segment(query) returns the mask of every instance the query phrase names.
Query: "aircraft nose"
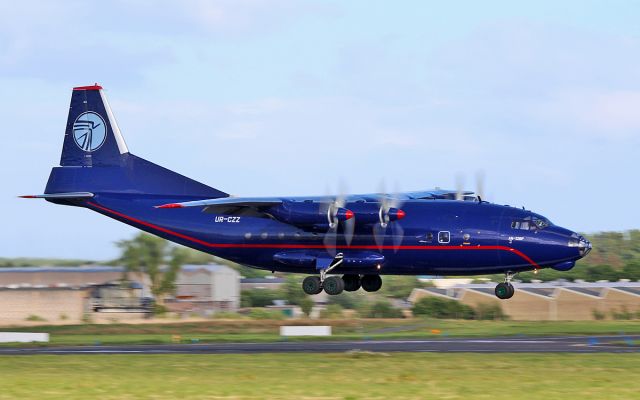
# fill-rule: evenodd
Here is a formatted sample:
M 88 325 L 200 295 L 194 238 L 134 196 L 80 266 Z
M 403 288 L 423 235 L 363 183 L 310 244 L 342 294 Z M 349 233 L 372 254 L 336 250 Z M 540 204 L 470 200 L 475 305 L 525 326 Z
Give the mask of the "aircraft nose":
M 586 238 L 581 235 L 575 233 L 572 234 L 572 238 L 569 242 L 569 247 L 577 247 L 579 251 L 580 257 L 581 258 L 585 257 L 592 249 L 592 244 Z

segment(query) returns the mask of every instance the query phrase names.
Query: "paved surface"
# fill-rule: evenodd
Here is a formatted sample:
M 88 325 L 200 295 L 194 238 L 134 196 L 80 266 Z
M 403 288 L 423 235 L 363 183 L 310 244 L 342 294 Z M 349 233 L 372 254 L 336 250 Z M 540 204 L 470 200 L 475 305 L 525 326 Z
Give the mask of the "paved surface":
M 640 346 L 631 346 L 631 341 L 640 340 L 640 336 L 572 336 L 564 337 L 490 338 L 418 340 L 390 340 L 344 341 L 285 342 L 263 343 L 224 343 L 202 344 L 147 345 L 36 347 L 24 348 L 0 348 L 0 355 L 35 354 L 240 354 L 276 353 L 337 353 L 355 350 L 383 352 L 436 352 L 513 353 L 532 352 L 536 353 L 555 352 L 567 353 L 628 352 L 640 353 Z

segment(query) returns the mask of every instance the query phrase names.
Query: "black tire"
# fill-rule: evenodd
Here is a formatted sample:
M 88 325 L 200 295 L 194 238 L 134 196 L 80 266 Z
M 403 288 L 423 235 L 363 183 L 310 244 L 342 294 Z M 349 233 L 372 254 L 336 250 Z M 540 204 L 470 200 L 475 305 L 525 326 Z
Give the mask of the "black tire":
M 514 289 L 511 285 L 503 282 L 504 283 L 499 283 L 495 288 L 495 295 L 500 299 L 509 299 L 513 294 Z
M 356 291 L 361 288 L 360 277 L 359 275 L 353 275 L 347 274 L 342 276 L 342 278 L 344 282 L 344 290 L 350 292 Z
M 331 276 L 324 279 L 323 285 L 324 291 L 329 295 L 337 295 L 343 292 L 345 284 L 341 277 L 337 276 Z
M 303 290 L 306 294 L 311 295 L 319 294 L 322 290 L 322 285 L 319 276 L 307 276 L 303 281 L 302 286 Z
M 512 298 L 515 292 L 515 289 L 511 283 L 508 283 L 509 293 L 507 299 L 508 299 Z
M 376 292 L 381 288 L 382 284 L 382 278 L 378 275 L 364 275 L 361 279 L 361 285 L 364 290 L 368 292 Z

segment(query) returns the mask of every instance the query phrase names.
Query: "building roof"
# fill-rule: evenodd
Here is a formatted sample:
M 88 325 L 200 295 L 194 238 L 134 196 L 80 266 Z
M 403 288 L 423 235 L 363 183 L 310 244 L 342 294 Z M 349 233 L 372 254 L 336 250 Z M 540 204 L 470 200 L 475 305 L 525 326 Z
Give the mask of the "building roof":
M 74 273 L 85 273 L 108 272 L 123 272 L 125 268 L 121 266 L 91 265 L 84 266 L 71 267 L 61 266 L 40 266 L 18 267 L 10 267 L 0 268 L 0 273 L 14 273 L 18 272 L 27 273 L 49 273 L 53 272 L 57 273 L 61 272 Z M 227 266 L 219 264 L 208 264 L 204 265 L 183 265 L 181 269 L 188 272 L 200 270 L 206 270 L 210 272 L 224 271 L 233 270 L 233 269 Z
M 605 294 L 605 289 L 610 288 L 616 289 L 621 291 L 640 296 L 640 282 L 623 281 L 615 282 L 572 282 L 559 281 L 555 282 L 523 283 L 514 282 L 515 290 L 550 298 L 557 296 L 557 289 L 566 289 L 581 294 L 596 297 L 601 297 Z M 448 297 L 452 299 L 459 298 L 465 290 L 469 290 L 491 296 L 494 296 L 495 282 L 489 282 L 477 284 L 459 284 L 447 289 L 428 287 L 421 290 L 442 296 Z
M 614 288 L 622 291 L 634 294 L 640 296 L 640 286 L 636 287 L 627 287 L 615 286 Z
M 552 297 L 556 289 L 554 288 L 549 288 L 525 287 L 527 288 L 522 287 L 518 287 L 518 289 L 523 291 L 542 296 L 548 297 Z
M 564 288 L 583 294 L 584 294 L 597 297 L 601 297 L 603 287 L 591 286 L 587 287 L 583 286 L 565 286 Z
M 18 267 L 8 267 L 0 268 L 0 273 L 13 273 L 20 272 L 29 273 L 58 272 L 81 273 L 104 272 L 123 272 L 125 267 L 119 266 L 86 265 L 88 266 L 69 267 L 55 266 L 40 266 Z
M 244 278 L 239 281 L 243 284 L 281 284 L 285 282 L 286 280 L 282 278 Z

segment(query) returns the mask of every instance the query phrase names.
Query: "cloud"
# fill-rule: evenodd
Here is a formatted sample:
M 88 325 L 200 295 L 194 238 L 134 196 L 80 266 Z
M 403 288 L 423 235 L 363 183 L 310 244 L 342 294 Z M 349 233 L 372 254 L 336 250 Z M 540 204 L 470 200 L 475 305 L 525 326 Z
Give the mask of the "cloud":
M 25 0 L 4 8 L 0 14 L 0 74 L 7 77 L 69 82 L 98 80 L 131 84 L 142 83 L 160 67 L 176 64 L 180 55 L 207 48 L 217 40 L 227 43 L 237 40 L 251 40 L 281 31 L 304 15 L 315 15 L 328 7 L 288 0 L 227 0 L 213 1 L 199 0 L 171 1 L 167 0 L 130 2 L 122 0 L 93 4 L 89 7 L 82 1 L 71 1 L 59 4 L 43 1 Z
M 534 112 L 542 122 L 573 128 L 568 132 L 572 132 L 577 136 L 595 136 L 610 140 L 621 141 L 627 141 L 631 139 L 640 139 L 640 91 L 624 90 L 609 90 L 601 89 L 600 91 L 590 90 L 578 90 L 555 93 L 547 102 L 542 102 Z

